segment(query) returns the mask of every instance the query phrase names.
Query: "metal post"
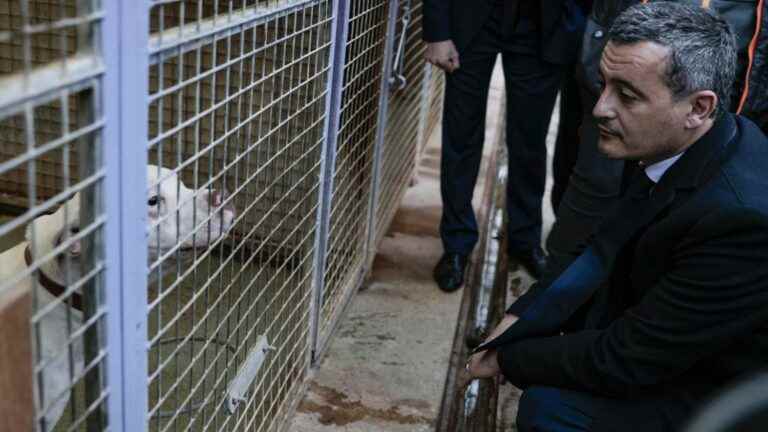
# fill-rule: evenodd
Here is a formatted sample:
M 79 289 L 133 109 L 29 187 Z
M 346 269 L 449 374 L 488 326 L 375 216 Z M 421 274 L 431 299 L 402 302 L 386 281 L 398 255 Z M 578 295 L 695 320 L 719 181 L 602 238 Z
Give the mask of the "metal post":
M 384 48 L 379 100 L 379 109 L 378 113 L 374 149 L 373 172 L 371 178 L 371 191 L 368 212 L 368 231 L 366 241 L 366 255 L 364 272 L 367 272 L 376 250 L 375 238 L 377 229 L 376 224 L 377 205 L 380 192 L 382 155 L 387 124 L 390 87 L 390 78 L 392 71 L 392 62 L 396 25 L 398 18 L 399 0 L 390 0 L 387 27 Z
M 88 136 L 78 139 L 77 145 L 78 153 L 81 157 L 79 165 L 79 179 L 88 178 L 101 167 L 102 160 L 100 146 L 101 140 L 96 136 Z M 80 226 L 86 227 L 92 224 L 101 210 L 101 189 L 98 182 L 80 192 Z M 99 292 L 101 284 L 99 278 L 91 278 L 83 283 L 82 290 L 84 323 L 88 321 L 97 314 L 101 296 Z M 81 239 L 82 251 L 80 263 L 82 275 L 94 268 L 103 246 L 97 230 L 91 235 Z M 102 391 L 101 366 L 97 365 L 85 374 L 85 406 L 88 407 L 98 400 Z M 84 365 L 90 365 L 99 355 L 101 339 L 97 322 L 87 328 L 84 333 Z M 78 107 L 77 119 L 78 127 L 85 127 L 94 121 L 94 91 L 90 89 L 77 95 Z M 105 413 L 97 408 L 88 414 L 86 425 L 89 432 L 103 430 Z
M 105 16 L 103 27 L 103 57 L 105 66 L 103 101 L 106 123 L 103 136 L 103 149 L 106 174 L 104 185 L 104 201 L 107 217 L 105 232 L 106 285 L 108 364 L 107 380 L 110 391 L 108 402 L 110 417 L 109 427 L 111 431 L 141 432 L 147 430 L 148 389 L 147 384 L 147 247 L 145 235 L 147 212 L 146 201 L 147 129 L 149 4 L 145 1 L 108 0 L 104 2 Z
M 335 169 L 338 129 L 341 113 L 341 103 L 349 19 L 349 0 L 335 0 L 335 9 L 331 32 L 333 40 L 331 42 L 329 76 L 326 99 L 326 115 L 324 123 L 324 140 L 321 152 L 321 160 L 319 184 L 319 194 L 320 206 L 317 214 L 316 225 L 317 229 L 314 247 L 314 262 L 312 286 L 310 332 L 311 359 L 312 363 L 317 361 L 316 355 L 318 350 L 320 317 L 323 301 L 325 266 L 329 233 L 331 202 Z
M 78 166 L 80 179 L 85 179 L 93 175 L 102 166 L 101 138 L 96 134 L 83 136 L 77 140 L 77 153 L 81 156 Z M 80 228 L 90 226 L 101 211 L 101 189 L 98 182 L 80 192 Z M 102 96 L 92 88 L 77 93 L 77 127 L 81 128 L 93 123 L 96 115 L 100 114 L 96 106 L 99 102 L 96 97 Z M 101 296 L 99 290 L 102 285 L 100 278 L 91 278 L 83 283 L 82 290 L 84 322 L 88 322 L 98 311 Z M 99 232 L 81 239 L 82 252 L 80 263 L 82 275 L 94 268 L 103 246 Z M 102 391 L 102 365 L 97 365 L 85 374 L 85 406 L 89 407 L 99 399 Z M 90 365 L 99 355 L 101 338 L 99 334 L 100 330 L 98 323 L 94 323 L 86 329 L 83 339 L 84 365 Z M 80 52 L 94 52 L 96 41 L 90 24 L 79 25 L 77 33 L 77 45 Z M 86 430 L 92 432 L 103 430 L 106 413 L 99 406 L 88 414 L 86 421 Z M 91 0 L 77 0 L 76 7 L 78 16 L 84 16 L 93 12 L 94 8 Z

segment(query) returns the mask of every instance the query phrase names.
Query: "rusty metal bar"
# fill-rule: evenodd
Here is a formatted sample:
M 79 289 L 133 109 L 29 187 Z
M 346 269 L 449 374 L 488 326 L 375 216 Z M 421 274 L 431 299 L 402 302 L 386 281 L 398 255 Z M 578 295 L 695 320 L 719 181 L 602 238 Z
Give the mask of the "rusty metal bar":
M 481 207 L 480 241 L 473 254 L 470 264 L 468 282 L 464 289 L 439 413 L 435 431 L 440 432 L 469 431 L 478 432 L 495 431 L 498 384 L 496 380 L 473 380 L 467 383 L 464 367 L 469 351 L 478 345 L 503 314 L 507 284 L 507 258 L 505 252 L 505 196 L 504 191 L 507 173 L 505 148 L 500 145 L 504 134 L 500 129 L 489 164 Z

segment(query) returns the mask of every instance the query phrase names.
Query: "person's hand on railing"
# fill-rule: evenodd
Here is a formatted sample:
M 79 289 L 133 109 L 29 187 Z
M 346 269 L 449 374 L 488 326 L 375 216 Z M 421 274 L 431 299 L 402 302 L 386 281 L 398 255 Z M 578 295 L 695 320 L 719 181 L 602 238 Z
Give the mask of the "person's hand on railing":
M 490 378 L 494 377 L 500 373 L 500 367 L 497 361 L 496 349 L 489 349 L 470 356 L 465 369 L 470 380 L 476 378 Z M 518 320 L 517 316 L 510 314 L 505 314 L 500 322 L 488 336 L 483 343 L 489 342 L 503 333 L 513 324 Z
M 451 73 L 460 67 L 459 58 L 459 54 L 452 40 L 444 40 L 446 41 L 433 42 L 427 43 L 427 46 L 425 54 L 425 60 L 430 63 L 444 70 L 449 73 Z

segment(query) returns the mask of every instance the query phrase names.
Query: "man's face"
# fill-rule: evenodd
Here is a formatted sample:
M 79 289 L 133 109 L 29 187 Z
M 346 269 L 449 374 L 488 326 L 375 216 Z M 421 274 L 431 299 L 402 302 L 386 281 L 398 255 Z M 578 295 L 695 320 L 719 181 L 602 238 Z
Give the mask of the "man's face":
M 685 148 L 690 132 L 684 128 L 686 116 L 690 112 L 691 104 L 684 98 L 678 101 L 674 99 L 672 93 L 663 80 L 668 52 L 667 48 L 651 42 L 617 45 L 609 42 L 604 50 L 600 65 L 602 80 L 602 92 L 593 112 L 597 120 L 600 134 L 598 145 L 601 152 L 611 159 L 636 160 L 653 163 L 675 155 Z

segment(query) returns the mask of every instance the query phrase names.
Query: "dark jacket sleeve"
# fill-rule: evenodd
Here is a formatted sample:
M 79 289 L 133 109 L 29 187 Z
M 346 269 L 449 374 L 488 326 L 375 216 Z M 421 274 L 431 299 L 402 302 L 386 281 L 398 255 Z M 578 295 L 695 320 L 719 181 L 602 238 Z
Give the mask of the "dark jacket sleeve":
M 546 285 L 540 282 L 535 282 L 530 288 L 507 308 L 506 313 L 515 315 L 519 317 L 539 296 L 545 289 Z
M 422 26 L 423 40 L 427 42 L 437 42 L 451 39 L 450 26 L 451 0 L 423 0 L 423 11 Z
M 728 347 L 731 342 L 753 333 L 768 320 L 768 224 L 765 216 L 755 211 L 743 209 L 739 211 L 720 212 L 702 219 L 677 246 L 669 270 L 645 295 L 642 300 L 604 330 L 589 330 L 558 336 L 526 339 L 499 347 L 498 356 L 503 374 L 516 386 L 541 385 L 569 388 L 609 396 L 629 396 L 637 389 L 665 382 L 684 372 L 700 360 Z

